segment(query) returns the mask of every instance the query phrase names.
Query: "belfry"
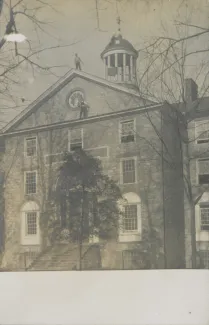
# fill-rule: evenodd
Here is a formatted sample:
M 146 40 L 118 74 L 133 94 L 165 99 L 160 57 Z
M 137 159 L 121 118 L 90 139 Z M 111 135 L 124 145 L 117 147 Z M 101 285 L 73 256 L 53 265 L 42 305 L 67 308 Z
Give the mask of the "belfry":
M 118 16 L 117 21 L 118 25 L 118 29 L 116 33 L 112 37 L 109 43 L 101 54 L 101 57 L 105 65 L 105 78 L 110 81 L 124 85 L 130 87 L 137 87 L 136 70 L 136 63 L 138 56 L 138 52 L 133 46 L 130 42 L 123 38 L 120 27 L 120 19 Z

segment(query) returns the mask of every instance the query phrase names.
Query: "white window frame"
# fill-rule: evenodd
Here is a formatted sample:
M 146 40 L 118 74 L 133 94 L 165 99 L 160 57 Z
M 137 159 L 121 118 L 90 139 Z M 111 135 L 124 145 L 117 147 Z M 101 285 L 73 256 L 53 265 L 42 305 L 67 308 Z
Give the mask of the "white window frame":
M 131 119 L 120 120 L 119 123 L 119 143 L 122 144 L 135 143 L 136 141 L 136 118 L 129 118 Z M 122 129 L 122 123 L 131 122 L 129 121 L 133 121 L 133 125 L 134 141 L 132 142 L 128 142 L 126 143 L 121 141 Z
M 30 158 L 37 157 L 37 148 L 38 150 L 37 141 L 37 136 L 31 136 L 29 137 L 25 137 L 24 140 L 24 153 L 25 157 Z M 27 153 L 27 140 L 31 140 L 29 139 L 36 139 L 36 154 L 32 156 L 28 156 Z
M 25 171 L 24 174 L 24 193 L 26 196 L 35 195 L 37 194 L 38 182 L 38 175 L 37 170 L 34 170 L 30 171 Z M 36 173 L 36 192 L 34 193 L 26 193 L 26 177 L 28 176 L 25 176 L 29 173 Z
M 26 246 L 40 245 L 41 241 L 40 230 L 40 209 L 38 204 L 34 201 L 27 201 L 23 206 L 21 210 L 21 240 L 20 238 L 21 245 Z M 26 217 L 27 219 L 27 213 L 31 213 L 29 212 L 36 212 L 37 231 L 36 234 L 27 234 L 26 229 L 27 222 Z
M 81 130 L 81 134 L 82 140 L 81 138 L 82 142 L 82 149 L 84 149 L 84 132 L 83 128 L 75 128 L 73 129 L 69 129 L 68 132 L 68 151 L 70 152 L 74 152 L 72 151 L 71 150 L 71 131 L 76 130 L 74 129 L 79 129 Z
M 209 157 L 206 157 L 202 158 L 196 159 L 196 184 L 199 185 L 203 185 L 205 184 L 200 184 L 199 181 L 199 161 L 201 161 L 208 160 L 209 162 Z
M 124 228 L 123 232 L 122 230 L 123 234 L 133 234 L 137 233 L 138 234 L 140 230 L 139 223 L 140 219 L 139 221 L 140 218 L 139 217 L 141 212 L 141 208 L 139 203 L 129 203 L 129 202 L 126 204 L 124 204 L 124 211 L 126 206 L 132 206 L 130 205 L 134 206 L 133 205 L 137 207 L 137 229 L 129 230 L 125 230 Z M 124 218 L 123 220 L 123 224 L 124 224 Z M 121 226 L 123 227 L 123 225 Z
M 130 242 L 141 241 L 142 235 L 141 237 L 142 229 L 142 218 L 141 211 L 142 213 L 141 204 L 141 200 L 139 196 L 135 193 L 131 192 L 123 194 L 123 200 L 117 204 L 119 204 L 119 208 L 123 213 L 124 211 L 124 206 L 129 205 L 136 205 L 137 207 L 137 229 L 135 230 L 129 231 L 125 231 L 123 228 L 123 218 L 124 216 L 122 215 L 119 222 L 119 234 L 118 238 L 119 242 Z
M 202 139 L 199 135 L 198 137 L 198 133 L 197 131 L 198 127 L 202 121 L 202 124 L 204 124 L 204 122 L 209 124 L 209 120 L 207 119 L 204 120 L 196 120 L 195 123 L 195 143 L 199 145 L 203 145 L 209 143 L 209 137 L 207 138 Z M 199 140 L 206 140 L 206 141 L 202 143 L 198 143 Z M 209 130 L 208 128 L 208 132 L 209 134 Z
M 123 185 L 136 184 L 138 182 L 137 167 L 137 158 L 135 155 L 134 157 L 130 157 L 122 158 L 120 160 L 120 184 Z M 135 162 L 135 182 L 131 183 L 124 183 L 123 180 L 123 161 L 127 161 L 128 160 L 134 160 Z

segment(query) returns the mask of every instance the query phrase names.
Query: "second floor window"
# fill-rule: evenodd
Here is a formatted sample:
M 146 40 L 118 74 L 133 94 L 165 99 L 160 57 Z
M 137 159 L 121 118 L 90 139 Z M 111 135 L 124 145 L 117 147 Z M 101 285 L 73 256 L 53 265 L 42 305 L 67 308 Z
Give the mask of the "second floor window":
M 136 181 L 135 161 L 135 159 L 127 159 L 122 161 L 122 183 L 124 184 L 135 183 Z
M 37 213 L 36 211 L 34 212 L 27 212 L 26 215 L 26 235 L 36 235 L 37 233 Z
M 35 171 L 31 171 L 33 172 L 26 172 L 25 177 L 25 193 L 26 195 L 31 194 L 35 194 L 37 190 L 37 172 Z
M 201 230 L 204 231 L 209 231 L 209 206 L 206 207 L 200 206 L 200 214 Z
M 37 152 L 37 138 L 35 137 L 29 137 L 31 138 L 26 138 L 26 156 L 29 157 L 36 156 Z
M 209 158 L 205 158 L 207 159 L 199 159 L 198 162 L 198 183 L 201 184 L 209 184 Z
M 83 130 L 81 129 L 74 129 L 69 131 L 69 151 L 73 151 L 77 149 L 82 149 L 83 147 Z
M 120 127 L 120 139 L 121 143 L 135 142 L 135 133 L 134 120 L 129 120 L 131 121 L 127 121 L 121 122 Z

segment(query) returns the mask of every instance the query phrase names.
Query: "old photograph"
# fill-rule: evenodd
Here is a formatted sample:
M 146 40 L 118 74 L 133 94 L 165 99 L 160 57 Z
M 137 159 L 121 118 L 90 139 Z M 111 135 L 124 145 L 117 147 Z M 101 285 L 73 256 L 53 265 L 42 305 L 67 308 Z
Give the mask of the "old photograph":
M 0 0 L 1 35 L 0 40 L 0 219 L 0 268 L 1 272 L 22 271 L 80 271 L 174 269 L 209 269 L 209 3 L 205 0 Z

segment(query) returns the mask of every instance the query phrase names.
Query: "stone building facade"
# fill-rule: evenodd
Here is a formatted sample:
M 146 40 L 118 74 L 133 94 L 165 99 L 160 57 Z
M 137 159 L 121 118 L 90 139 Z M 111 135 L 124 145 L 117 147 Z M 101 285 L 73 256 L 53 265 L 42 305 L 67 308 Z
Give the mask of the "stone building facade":
M 186 211 L 187 204 L 191 211 L 192 207 L 186 198 L 185 189 L 185 181 L 183 175 L 185 157 L 189 156 L 192 149 L 186 145 L 183 151 L 182 134 L 187 135 L 185 124 L 187 113 L 184 108 L 182 113 L 167 103 L 156 104 L 140 96 L 137 90 L 136 79 L 136 61 L 138 54 L 131 44 L 118 31 L 103 52 L 102 57 L 105 67 L 106 79 L 95 77 L 81 71 L 71 70 L 4 128 L 1 138 L 4 140 L 4 149 L 2 167 L 5 179 L 3 192 L 4 204 L 4 231 L 5 235 L 3 265 L 12 270 L 65 270 L 76 269 L 78 262 L 78 251 L 75 243 L 60 243 L 53 247 L 47 244 L 43 247 L 44 238 L 41 219 L 46 209 L 48 194 L 52 181 L 56 176 L 57 167 L 62 163 L 61 159 L 63 151 L 73 151 L 76 147 L 80 147 L 100 159 L 105 173 L 117 182 L 126 201 L 124 218 L 128 220 L 127 227 L 123 231 L 119 230 L 117 236 L 111 240 L 90 239 L 84 245 L 83 269 L 115 269 L 176 268 L 193 267 L 192 261 L 196 250 L 195 232 L 192 227 L 192 213 Z M 85 115 L 80 119 L 80 105 L 82 101 L 87 104 Z

